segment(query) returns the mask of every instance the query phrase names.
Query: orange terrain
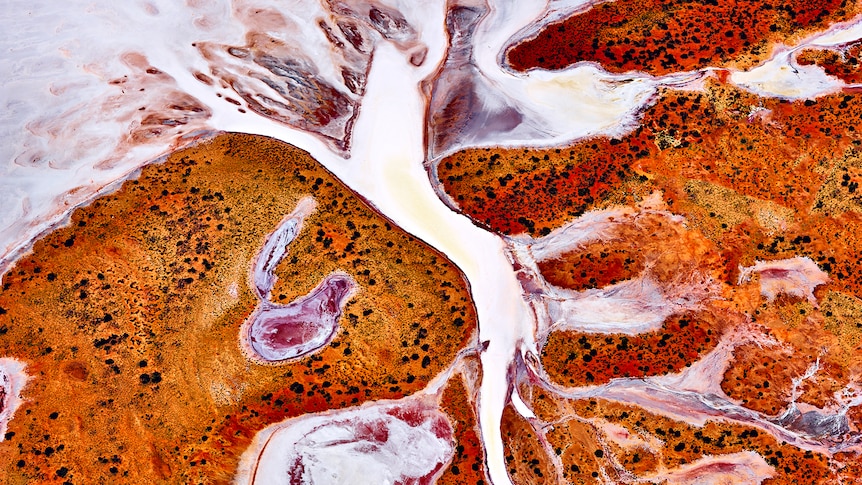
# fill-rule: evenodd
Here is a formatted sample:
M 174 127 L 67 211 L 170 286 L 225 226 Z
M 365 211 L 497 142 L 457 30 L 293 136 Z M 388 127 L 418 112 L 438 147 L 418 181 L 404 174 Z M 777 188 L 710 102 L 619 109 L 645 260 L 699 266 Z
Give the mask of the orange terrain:
M 0 447 L 0 473 L 7 483 L 225 483 L 231 481 L 239 459 L 257 431 L 273 423 L 302 414 L 357 405 L 372 400 L 401 398 L 424 388 L 433 377 L 452 364 L 458 350 L 475 345 L 476 316 L 466 283 L 458 269 L 445 257 L 384 219 L 304 152 L 289 145 L 259 136 L 227 134 L 172 155 L 163 163 L 150 165 L 116 192 L 75 211 L 70 224 L 44 237 L 4 278 L 0 302 L 0 354 L 23 361 L 31 378 L 22 391 L 23 400 Z M 248 279 L 251 261 L 272 229 L 307 195 L 315 199 L 319 208 L 309 215 L 277 271 L 272 301 L 288 302 L 311 291 L 329 272 L 346 272 L 360 287 L 345 304 L 334 339 L 317 352 L 272 366 L 249 362 L 239 346 L 239 328 L 257 304 Z M 466 437 L 457 462 L 468 471 L 480 457 L 471 425 L 457 431 Z M 445 407 L 459 423 L 471 421 L 469 405 L 446 391 Z

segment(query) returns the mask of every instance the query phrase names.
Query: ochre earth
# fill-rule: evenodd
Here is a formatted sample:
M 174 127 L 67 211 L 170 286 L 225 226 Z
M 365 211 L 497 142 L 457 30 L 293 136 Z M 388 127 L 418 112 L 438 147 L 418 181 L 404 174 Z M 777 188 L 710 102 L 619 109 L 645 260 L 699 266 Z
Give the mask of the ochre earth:
M 862 233 L 862 148 L 862 136 L 855 121 L 862 113 L 862 96 L 854 93 L 838 93 L 813 100 L 792 102 L 755 96 L 714 79 L 700 92 L 666 90 L 644 114 L 640 125 L 622 139 L 598 137 L 557 149 L 465 149 L 443 159 L 437 167 L 438 177 L 456 206 L 480 225 L 500 233 L 542 236 L 590 210 L 617 205 L 632 205 L 657 189 L 662 192 L 671 212 L 685 216 L 689 228 L 698 231 L 713 241 L 732 281 L 740 264 L 750 265 L 756 260 L 809 256 L 837 282 L 836 290 L 862 297 L 862 248 L 857 236 Z M 587 286 L 590 278 L 602 279 L 602 274 L 584 276 Z
M 635 335 L 582 333 L 571 331 L 558 331 L 551 333 L 546 344 L 542 349 L 544 369 L 553 381 L 564 386 L 572 387 L 605 383 L 614 378 L 625 377 L 636 378 L 678 372 L 714 348 L 726 324 L 707 311 L 692 314 L 669 317 L 659 330 Z
M 839 50 L 827 50 L 805 49 L 798 53 L 796 57 L 796 62 L 800 65 L 816 65 L 822 67 L 828 75 L 834 76 L 849 84 L 857 84 L 862 83 L 862 48 L 862 43 L 857 42 L 849 45 Z
M 608 460 L 615 459 L 626 471 L 642 476 L 659 471 L 660 464 L 669 469 L 692 462 L 705 455 L 721 455 L 751 450 L 761 455 L 774 470 L 775 476 L 764 481 L 763 485 L 772 485 L 800 483 L 825 485 L 835 483 L 837 474 L 849 472 L 847 462 L 836 466 L 836 472 L 830 471 L 828 457 L 778 442 L 769 434 L 754 427 L 710 421 L 701 428 L 647 412 L 637 407 L 600 399 L 571 401 L 557 398 L 543 391 L 533 389 L 531 402 L 539 420 L 555 423 L 553 432 L 548 433 L 548 440 L 552 447 L 560 450 L 559 457 L 567 478 L 572 483 L 601 483 L 598 479 L 600 467 L 613 478 L 618 476 Z M 619 435 L 608 437 L 607 432 L 627 432 L 629 446 L 621 446 L 615 442 L 621 441 Z
M 420 390 L 452 362 L 459 349 L 474 345 L 475 311 L 461 272 L 445 257 L 384 219 L 303 151 L 261 136 L 226 134 L 198 146 L 175 153 L 165 163 L 150 165 L 116 192 L 74 212 L 70 225 L 45 236 L 4 278 L 0 301 L 0 355 L 21 359 L 32 378 L 22 392 L 24 402 L 10 422 L 6 440 L 0 443 L 0 473 L 7 483 L 227 483 L 232 479 L 239 457 L 258 430 L 291 416 L 355 405 L 371 400 L 400 398 Z M 307 293 L 332 271 L 343 270 L 357 282 L 360 290 L 346 303 L 337 336 L 318 353 L 278 365 L 257 365 L 240 352 L 238 330 L 257 304 L 247 282 L 250 262 L 276 224 L 308 194 L 318 202 L 279 268 L 272 299 L 285 302 Z M 466 453 L 476 454 L 475 435 L 460 426 Z M 447 394 L 446 405 L 463 416 L 465 404 Z M 477 458 L 459 456 L 468 468 Z
M 792 399 L 823 409 L 842 406 L 835 394 L 862 376 L 862 177 L 862 97 L 853 90 L 795 102 L 753 95 L 726 83 L 724 73 L 707 80 L 702 91 L 663 90 L 644 112 L 639 126 L 621 138 L 596 137 L 562 148 L 536 149 L 479 148 L 462 150 L 440 161 L 437 174 L 452 202 L 479 225 L 502 234 L 540 238 L 591 210 L 637 205 L 657 191 L 670 213 L 684 217 L 684 229 L 649 224 L 608 234 L 606 239 L 578 245 L 557 258 L 538 262 L 539 271 L 550 284 L 579 291 L 603 288 L 647 273 L 666 284 L 696 268 L 713 278 L 719 296 L 697 311 L 670 316 L 660 330 L 632 336 L 553 331 L 542 347 L 542 366 L 556 384 L 571 387 L 600 384 L 619 377 L 642 377 L 683 371 L 711 350 L 728 330 L 749 319 L 774 345 L 742 345 L 735 350 L 720 386 L 736 403 L 771 416 L 784 412 Z M 759 277 L 740 282 L 740 266 L 808 256 L 830 279 L 813 289 L 812 300 L 783 294 L 771 301 L 761 294 Z M 855 476 L 845 468 L 831 473 L 824 457 L 782 446 L 784 458 L 778 457 L 774 442 L 765 458 L 781 473 L 770 483 L 833 483 L 838 475 Z M 860 429 L 862 414 L 857 405 L 847 412 L 851 429 Z M 793 382 L 816 364 L 820 367 L 792 393 Z M 550 436 L 581 435 L 557 424 Z M 639 456 L 639 466 L 655 466 L 657 457 Z M 736 432 L 736 427 L 712 424 L 715 433 Z M 584 471 L 590 460 L 565 458 Z
M 826 29 L 830 24 L 851 19 L 860 11 L 858 3 L 847 0 L 822 0 L 810 2 L 797 2 L 777 0 L 696 1 L 690 0 L 622 0 L 602 3 L 542 27 L 536 35 L 509 48 L 507 58 L 509 66 L 519 72 L 535 68 L 562 69 L 580 61 L 595 61 L 610 72 L 643 71 L 656 75 L 713 67 L 749 68 L 768 58 L 777 42 L 790 43 L 816 31 Z
M 528 485 L 550 484 L 554 482 L 555 473 L 548 454 L 544 450 L 536 433 L 532 426 L 509 405 L 503 410 L 501 428 L 506 464 L 509 475 L 514 483 Z
M 482 485 L 486 482 L 484 450 L 478 429 L 476 418 L 476 396 L 471 394 L 469 388 L 477 389 L 478 383 L 473 380 L 482 378 L 478 360 L 474 356 L 464 360 L 467 370 L 451 377 L 442 395 L 441 402 L 441 410 L 452 418 L 454 433 L 458 441 L 452 462 L 437 481 L 437 485 Z

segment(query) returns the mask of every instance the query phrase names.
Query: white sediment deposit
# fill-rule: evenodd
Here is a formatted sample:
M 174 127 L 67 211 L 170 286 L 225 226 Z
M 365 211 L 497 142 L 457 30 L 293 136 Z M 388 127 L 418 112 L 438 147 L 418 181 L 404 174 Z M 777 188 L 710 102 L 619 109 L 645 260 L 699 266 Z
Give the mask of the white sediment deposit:
M 334 2 L 238 0 L 230 4 L 204 1 L 81 1 L 12 0 L 4 6 L 0 44 L 0 136 L 0 272 L 5 272 L 39 235 L 58 225 L 76 207 L 113 188 L 145 164 L 214 131 L 238 131 L 272 136 L 306 150 L 391 220 L 446 254 L 467 276 L 479 314 L 483 377 L 478 394 L 479 421 L 491 483 L 509 484 L 499 422 L 511 390 L 510 369 L 524 355 L 537 352 L 537 323 L 510 262 L 507 242 L 451 210 L 439 198 L 426 173 L 426 108 L 436 109 L 427 89 L 437 89 L 438 99 L 469 88 L 474 111 L 454 114 L 451 126 L 465 131 L 430 148 L 435 157 L 469 145 L 554 145 L 597 134 L 622 135 L 636 125 L 638 113 L 661 85 L 697 89 L 706 71 L 659 77 L 609 74 L 589 63 L 558 72 L 533 71 L 519 76 L 501 67 L 500 54 L 508 41 L 535 18 L 551 19 L 585 5 L 579 2 L 542 2 L 452 2 L 475 13 L 469 32 L 460 32 L 461 52 L 447 53 L 447 6 L 444 2 L 374 1 L 344 3 Z M 350 456 L 351 446 L 323 446 L 328 437 L 347 436 L 350 444 L 363 440 L 361 429 L 338 425 L 340 417 L 388 429 L 388 438 L 369 437 L 384 444 L 378 453 L 341 461 L 331 472 L 344 476 L 372 461 L 392 472 L 379 480 L 434 475 L 451 454 L 451 442 L 433 429 L 442 425 L 436 410 L 427 410 L 428 425 L 406 426 L 383 402 L 340 412 L 327 421 L 315 415 L 266 430 L 278 450 L 304 462 L 314 477 L 333 455 Z M 559 392 L 571 396 L 601 395 L 693 422 L 730 413 L 729 419 L 765 428 L 780 438 L 816 450 L 830 447 L 724 401 L 712 403 L 692 379 L 727 363 L 729 343 L 682 374 L 644 380 L 618 380 L 598 389 Z M 551 310 L 575 328 L 596 331 L 655 328 L 669 304 L 688 309 L 689 300 L 669 301 L 667 293 L 643 280 L 634 288 L 603 289 L 588 295 L 569 295 L 573 304 Z M 784 50 L 759 68 L 732 74 L 729 80 L 755 92 L 791 98 L 815 97 L 844 86 L 817 67 L 793 68 L 791 51 Z M 759 456 L 737 454 L 721 458 L 705 458 L 655 478 L 694 484 L 689 478 L 709 469 L 714 483 L 758 482 L 771 474 Z M 790 260 L 783 266 L 759 263 L 745 274 L 758 273 L 765 297 L 786 293 L 808 296 L 824 276 L 805 262 Z M 553 257 L 557 242 L 566 247 L 601 235 L 609 214 L 629 218 L 630 208 L 590 213 L 533 247 L 533 253 Z M 834 46 L 862 36 L 858 21 L 805 40 L 808 45 Z M 421 443 L 421 461 L 405 462 L 397 452 L 403 440 Z M 253 279 L 261 298 L 267 300 L 267 261 Z M 455 64 L 468 69 L 460 73 L 444 70 L 447 57 Z M 529 416 L 526 404 L 516 398 L 517 409 Z M 472 124 L 458 116 L 484 120 Z

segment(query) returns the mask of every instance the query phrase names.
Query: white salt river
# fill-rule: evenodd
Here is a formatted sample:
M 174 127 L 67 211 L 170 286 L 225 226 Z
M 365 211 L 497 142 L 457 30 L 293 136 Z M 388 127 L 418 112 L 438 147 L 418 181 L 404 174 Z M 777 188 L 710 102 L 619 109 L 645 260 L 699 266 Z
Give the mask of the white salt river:
M 424 168 L 426 100 L 419 87 L 445 57 L 447 43 L 444 2 L 378 1 L 402 12 L 428 50 L 424 63 L 414 67 L 403 50 L 382 39 L 378 40 L 347 159 L 317 137 L 236 107 L 223 98 L 233 92 L 199 82 L 192 72 L 211 72 L 194 43 L 204 42 L 243 45 L 245 30 L 235 17 L 241 7 L 267 6 L 300 24 L 325 13 L 320 3 L 305 1 L 237 1 L 232 5 L 204 0 L 173 1 L 41 0 L 6 0 L 0 14 L 0 150 L 0 272 L 5 272 L 38 236 L 62 223 L 71 211 L 124 180 L 139 167 L 186 143 L 176 130 L 133 143 L 125 137 L 140 121 L 138 105 L 156 105 L 172 92 L 185 92 L 196 98 L 211 112 L 190 120 L 185 130 L 248 132 L 270 136 L 303 148 L 394 222 L 447 255 L 466 274 L 478 310 L 481 340 L 490 343 L 481 357 L 484 375 L 479 396 L 480 426 L 488 460 L 489 479 L 496 485 L 510 484 L 503 457 L 499 418 L 509 398 L 508 368 L 517 354 L 535 350 L 535 324 L 500 237 L 482 230 L 446 206 L 435 193 Z M 634 113 L 646 104 L 659 85 L 674 84 L 695 89 L 702 73 L 684 73 L 663 78 L 610 75 L 588 64 L 557 72 L 536 72 L 517 76 L 501 69 L 497 61 L 505 42 L 548 9 L 552 12 L 570 11 L 585 2 L 556 2 L 550 7 L 542 0 L 495 2 L 472 36 L 476 65 L 485 78 L 484 87 L 519 109 L 532 126 L 529 136 L 497 134 L 482 141 L 487 144 L 553 145 L 590 135 L 626 132 L 636 121 Z M 763 93 L 791 98 L 818 96 L 842 86 L 811 65 L 803 71 L 789 71 L 786 49 L 763 67 L 730 78 L 742 86 Z M 331 49 L 317 39 L 305 39 L 302 32 L 285 32 L 283 40 L 315 61 L 322 77 L 334 73 Z M 168 77 L 140 82 L 121 54 L 135 51 Z M 862 36 L 858 21 L 806 41 L 814 45 L 833 45 Z M 125 86 L 108 82 L 129 74 Z M 517 408 L 529 413 L 516 396 Z

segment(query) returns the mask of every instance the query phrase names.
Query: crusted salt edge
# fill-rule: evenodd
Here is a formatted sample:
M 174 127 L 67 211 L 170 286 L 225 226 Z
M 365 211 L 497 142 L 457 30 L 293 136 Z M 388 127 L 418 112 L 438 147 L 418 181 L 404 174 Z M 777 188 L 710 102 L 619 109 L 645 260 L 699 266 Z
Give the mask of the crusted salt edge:
M 517 388 L 513 388 L 510 397 L 510 401 L 512 405 L 518 414 L 525 418 L 537 418 L 533 412 L 526 404 L 520 396 Z
M 8 425 L 14 416 L 16 410 L 23 403 L 20 394 L 30 377 L 25 372 L 26 364 L 13 358 L 5 357 L 0 359 L 0 442 L 4 441 Z
M 730 78 L 731 82 L 744 89 L 758 95 L 769 97 L 779 97 L 792 100 L 810 99 L 837 92 L 849 85 L 835 77 L 828 75 L 822 67 L 815 65 L 799 65 L 792 62 L 792 52 L 783 52 L 760 65 L 748 71 L 735 71 L 731 73 Z M 799 82 L 802 78 L 806 82 Z
M 433 139 L 429 147 L 430 158 L 438 159 L 463 148 L 482 146 L 556 146 L 591 136 L 622 136 L 635 128 L 642 108 L 653 100 L 660 86 L 670 86 L 680 88 L 697 87 L 704 76 L 703 72 L 674 73 L 658 78 L 641 73 L 611 74 L 595 64 L 582 62 L 560 71 L 552 72 L 536 69 L 523 74 L 500 68 L 502 56 L 513 35 L 525 27 L 525 19 L 536 18 L 549 3 L 540 1 L 507 3 L 464 0 L 455 5 L 483 11 L 482 18 L 467 32 L 459 32 L 461 36 L 471 37 L 471 49 L 466 52 L 456 52 L 453 63 L 457 68 L 440 72 L 424 83 L 435 91 L 429 112 L 439 113 L 444 106 L 435 106 L 436 99 L 474 97 L 470 113 L 465 114 L 469 119 L 461 123 L 458 143 L 435 146 Z M 487 122 L 470 124 L 468 120 L 483 120 Z
M 760 277 L 761 295 L 771 302 L 781 294 L 807 299 L 811 304 L 817 306 L 817 302 L 813 292 L 816 287 L 829 281 L 828 275 L 818 267 L 814 261 L 807 257 L 793 257 L 795 258 L 767 261 L 756 261 L 753 266 L 746 267 L 740 266 L 739 271 L 738 284 L 748 283 L 756 272 Z
M 270 298 L 270 292 L 278 278 L 274 273 L 275 268 L 287 253 L 288 246 L 297 236 L 302 228 L 304 219 L 316 209 L 317 203 L 313 197 L 307 196 L 300 200 L 293 211 L 285 216 L 271 233 L 267 235 L 264 245 L 254 258 L 249 274 L 250 285 L 260 300 L 266 300 Z
M 240 123 L 234 122 L 235 120 L 230 121 L 235 123 L 231 126 L 236 126 L 238 127 L 244 125 L 249 129 L 258 130 L 257 123 L 259 122 L 248 119 Z M 508 341 L 503 342 L 495 338 L 491 347 L 492 351 L 508 344 Z M 219 126 L 224 127 L 227 122 L 225 116 L 224 118 L 224 113 L 220 113 L 217 111 L 214 116 L 222 116 Z M 274 131 L 278 131 L 280 138 L 285 139 L 291 138 L 296 138 L 296 134 L 291 134 L 289 137 L 284 135 L 284 131 L 279 129 Z M 303 145 L 307 147 L 311 145 L 317 146 L 315 141 L 307 141 L 306 137 L 300 137 L 303 141 Z M 487 365 L 487 369 L 489 373 L 495 366 L 492 360 L 485 361 L 483 358 L 483 362 L 493 365 Z M 267 122 L 268 123 L 264 123 L 266 130 L 272 130 L 272 124 Z M 387 212 L 392 210 L 394 210 L 384 205 L 379 206 Z M 466 231 L 465 230 L 464 234 L 472 234 Z M 500 367 L 498 361 L 496 367 Z M 516 19 L 516 16 L 513 16 L 512 19 Z M 254 126 L 254 129 L 249 127 Z M 506 351 L 509 350 L 507 346 Z M 179 43 L 175 44 L 179 46 Z M 477 286 L 477 292 L 479 289 Z M 471 277 L 471 282 L 473 279 Z M 486 328 L 486 332 L 488 331 Z M 490 333 L 488 336 L 490 337 Z
M 264 364 L 275 364 L 306 356 L 319 350 L 331 342 L 338 330 L 338 322 L 344 305 L 357 291 L 358 285 L 347 273 L 336 271 L 328 275 L 311 291 L 287 304 L 274 303 L 269 300 L 271 291 L 277 279 L 274 273 L 277 266 L 287 254 L 289 245 L 301 231 L 304 219 L 315 210 L 316 202 L 311 196 L 301 199 L 294 210 L 283 218 L 274 230 L 268 235 L 262 248 L 252 261 L 248 280 L 258 300 L 256 308 L 242 324 L 239 332 L 240 348 L 247 359 Z
M 577 292 L 550 286 L 547 306 L 552 325 L 551 330 L 576 330 L 595 333 L 619 333 L 631 335 L 659 329 L 665 320 L 672 315 L 701 307 L 702 302 L 717 295 L 718 286 L 706 277 L 694 274 L 686 281 L 663 287 L 647 275 L 624 281 L 608 287 Z
M 822 31 L 814 33 L 791 47 L 779 44 L 773 47 L 773 56 L 750 70 L 730 70 L 730 81 L 741 88 L 762 96 L 790 99 L 810 99 L 837 92 L 845 88 L 854 86 L 826 73 L 822 67 L 814 65 L 801 66 L 794 63 L 794 56 L 801 49 L 808 47 L 833 47 L 859 40 L 862 36 L 862 15 L 849 21 L 837 23 Z M 597 71 L 589 75 L 590 82 L 596 85 L 603 80 L 614 80 L 619 83 L 645 81 L 646 85 L 653 88 L 664 85 L 679 88 L 697 89 L 703 75 L 713 72 L 716 68 L 708 68 L 688 73 L 674 73 L 663 76 L 653 77 L 640 72 L 632 72 L 621 75 L 611 75 L 595 63 L 579 62 L 565 69 L 551 72 L 536 68 L 521 76 L 522 83 L 532 88 L 541 86 L 543 76 L 555 83 L 567 84 L 578 78 L 581 70 L 590 69 Z M 596 2 L 588 1 L 548 2 L 543 12 L 534 10 L 541 2 L 520 9 L 538 20 L 518 30 L 499 28 L 494 37 L 504 48 L 488 54 L 495 54 L 497 63 L 504 64 L 505 46 L 515 45 L 535 36 L 551 22 L 588 10 Z M 617 129 L 627 133 L 634 124 L 634 115 L 627 118 L 622 117 Z M 648 96 L 640 99 L 633 97 L 628 98 L 629 106 L 646 106 L 652 99 Z M 588 83 L 577 81 L 579 89 L 592 89 Z M 481 56 L 477 56 L 477 61 L 483 61 L 487 71 L 492 65 Z M 580 136 L 601 134 L 597 131 L 593 133 L 582 132 Z M 555 127 L 561 126 L 561 119 L 550 124 Z M 557 99 L 564 91 L 557 92 L 551 99 Z M 612 130 L 605 129 L 604 135 L 613 135 Z
M 823 31 L 815 33 L 792 47 L 781 45 L 775 46 L 772 58 L 747 71 L 732 71 L 729 80 L 741 88 L 762 96 L 777 97 L 793 100 L 810 99 L 840 91 L 845 88 L 854 86 L 826 73 L 825 69 L 816 65 L 800 65 L 795 62 L 795 54 L 806 48 L 831 48 L 859 40 L 862 36 L 862 16 L 858 16 L 850 21 L 838 23 Z
M 835 24 L 825 31 L 815 34 L 800 44 L 807 47 L 835 47 L 842 46 L 859 41 L 862 37 L 862 15 L 860 15 L 849 21 Z
M 463 271 L 479 316 L 479 338 L 486 346 L 480 355 L 482 378 L 477 397 L 477 419 L 487 462 L 488 480 L 496 485 L 509 483 L 500 426 L 501 418 L 511 387 L 509 371 L 515 354 L 525 348 L 534 348 L 532 320 L 507 256 L 505 243 L 501 238 L 477 227 L 469 219 L 450 210 L 435 194 L 424 170 L 423 97 L 414 87 L 430 73 L 428 69 L 413 70 L 390 55 L 378 55 L 370 76 L 366 104 L 376 109 L 365 111 L 357 126 L 353 158 L 350 164 L 326 165 L 402 228 L 441 251 Z M 442 25 L 443 8 L 432 17 Z M 439 56 L 443 52 L 431 50 Z M 412 79 L 414 84 L 403 82 Z
M 456 443 L 451 419 L 439 409 L 439 401 L 446 386 L 455 373 L 459 372 L 471 398 L 476 399 L 475 383 L 479 379 L 463 363 L 463 358 L 483 352 L 484 348 L 480 346 L 461 349 L 451 365 L 432 379 L 423 390 L 413 395 L 396 400 L 369 401 L 359 406 L 302 415 L 272 424 L 256 433 L 250 445 L 242 455 L 234 479 L 234 484 L 292 484 L 296 483 L 333 484 L 352 483 L 361 475 L 363 483 L 405 483 L 432 484 L 447 469 L 454 455 Z
M 657 438 L 651 435 L 645 437 L 632 434 L 629 429 L 601 418 L 596 418 L 590 421 L 595 427 L 599 431 L 604 435 L 605 439 L 625 449 L 643 449 L 651 453 L 658 453 L 661 449 L 663 443 Z
M 774 468 L 768 464 L 762 456 L 751 450 L 716 456 L 706 455 L 690 463 L 671 469 L 650 474 L 640 478 L 652 482 L 661 482 L 674 485 L 759 485 L 765 480 L 774 476 Z
M 509 237 L 513 257 L 518 263 L 521 284 L 532 303 L 537 320 L 537 334 L 542 341 L 553 330 L 574 330 L 596 333 L 622 333 L 631 335 L 659 329 L 666 318 L 674 314 L 699 308 L 702 302 L 718 297 L 719 286 L 709 277 L 696 271 L 682 271 L 674 281 L 661 285 L 646 271 L 637 277 L 604 288 L 576 291 L 555 286 L 546 281 L 538 268 L 539 262 L 559 257 L 566 253 L 591 242 L 613 240 L 615 229 L 623 225 L 636 225 L 639 216 L 646 214 L 659 214 L 672 224 L 685 224 L 685 218 L 668 212 L 659 192 L 655 192 L 633 207 L 617 207 L 589 212 L 545 236 L 537 239 L 526 236 Z
M 434 483 L 454 457 L 455 445 L 452 426 L 447 416 L 440 411 L 434 395 L 420 395 L 393 401 L 385 400 L 366 403 L 358 407 L 300 416 L 270 426 L 257 433 L 251 445 L 242 456 L 234 485 L 264 483 L 274 485 L 298 483 L 335 484 L 355 482 L 360 476 L 363 483 Z
M 261 117 L 241 115 L 217 98 L 212 90 L 194 79 L 183 60 L 164 50 L 157 51 L 152 63 L 175 75 L 180 85 L 213 108 L 212 124 L 219 129 L 263 134 L 288 142 L 307 150 L 328 169 L 402 228 L 440 250 L 455 262 L 465 273 L 473 294 L 480 321 L 480 339 L 489 344 L 480 356 L 483 370 L 482 384 L 478 392 L 478 421 L 486 454 L 490 481 L 496 485 L 509 483 L 499 425 L 509 386 L 507 374 L 514 349 L 532 345 L 532 332 L 522 324 L 529 321 L 526 305 L 519 297 L 519 287 L 509 267 L 503 241 L 498 237 L 476 227 L 466 218 L 450 211 L 435 195 L 423 170 L 422 97 L 415 87 L 434 67 L 433 60 L 418 68 L 408 66 L 394 48 L 384 43 L 376 54 L 364 101 L 375 109 L 365 109 L 356 123 L 352 161 L 348 162 L 334 153 L 317 138 Z M 413 3 L 405 13 L 412 24 L 441 26 L 445 4 Z M 445 43 L 442 28 L 424 29 L 421 36 L 429 41 L 429 59 L 439 58 Z
M 849 409 L 862 403 L 862 395 L 859 394 L 860 384 L 852 381 L 843 390 L 834 393 L 834 401 L 821 408 L 811 404 L 797 402 L 803 393 L 801 386 L 805 381 L 811 379 L 820 369 L 820 358 L 810 365 L 802 375 L 792 379 L 792 389 L 790 393 L 790 405 L 775 421 L 788 428 L 805 432 L 809 435 L 822 437 L 841 435 L 851 432 L 850 423 L 846 415 Z M 851 431 L 860 431 L 858 428 Z
M 515 236 L 508 238 L 512 243 L 529 246 L 529 251 L 535 261 L 543 261 L 559 257 L 568 252 L 581 246 L 592 242 L 610 240 L 612 236 L 612 231 L 621 225 L 632 224 L 638 215 L 646 213 L 660 214 L 667 218 L 669 222 L 684 224 L 685 219 L 681 216 L 669 212 L 660 192 L 653 192 L 634 207 L 626 206 L 620 206 L 599 210 L 589 211 L 545 236 L 535 239 L 525 235 Z
M 320 350 L 331 342 L 339 328 L 338 322 L 344 305 L 356 291 L 357 285 L 350 276 L 342 272 L 333 272 L 326 276 L 320 284 L 307 294 L 285 305 L 261 301 L 256 309 L 243 323 L 240 330 L 241 351 L 250 359 L 260 363 L 280 363 L 306 356 Z
M 349 7 L 306 0 L 293 0 L 291 5 L 270 0 L 248 0 L 232 6 L 209 2 L 180 3 L 163 0 L 126 3 L 72 0 L 61 5 L 41 0 L 27 1 L 12 0 L 4 26 L 11 30 L 0 41 L 5 54 L 0 60 L 0 72 L 10 74 L 0 81 L 0 132 L 7 142 L 0 146 L 0 261 L 0 278 L 30 247 L 30 242 L 61 225 L 74 208 L 90 202 L 107 186 L 153 160 L 217 130 L 274 133 L 282 140 L 301 139 L 304 149 L 333 150 L 332 144 L 317 135 L 305 134 L 255 114 L 222 91 L 230 86 L 215 82 L 208 76 L 230 69 L 205 60 L 199 47 L 207 44 L 242 45 L 245 34 L 256 34 L 258 29 L 289 42 L 326 82 L 347 92 L 343 78 L 344 59 L 352 48 L 329 40 L 316 20 L 361 13 L 375 5 L 383 14 L 399 9 L 406 17 L 406 28 L 388 33 L 385 20 L 375 27 L 362 20 L 368 50 L 375 45 L 394 45 L 417 63 L 426 49 L 419 38 L 440 42 L 439 29 L 427 27 L 429 7 L 403 2 L 353 2 Z M 296 30 L 272 28 L 273 12 L 281 12 Z M 196 106 L 193 111 L 177 105 L 193 93 Z M 255 83 L 268 97 L 277 96 L 265 83 Z M 368 69 L 349 63 L 352 69 L 365 76 Z M 401 31 L 408 31 L 413 36 L 405 39 Z M 251 75 L 247 68 L 238 77 Z
M 784 413 L 772 417 L 744 407 L 741 403 L 728 397 L 721 388 L 721 382 L 737 347 L 744 344 L 753 344 L 762 347 L 780 345 L 774 338 L 766 334 L 761 327 L 746 320 L 735 324 L 732 330 L 722 336 L 717 346 L 701 359 L 679 373 L 643 378 L 616 378 L 605 384 L 573 388 L 565 388 L 552 383 L 537 360 L 529 361 L 526 371 L 546 390 L 566 399 L 603 398 L 640 407 L 649 412 L 661 415 L 702 428 L 708 421 L 737 423 L 758 427 L 778 439 L 799 448 L 829 455 L 839 452 L 862 452 L 862 433 L 839 426 L 815 427 L 808 423 L 798 426 L 799 421 L 788 422 Z M 819 409 L 816 417 L 821 420 L 844 420 L 848 408 L 858 403 L 857 387 L 850 385 L 847 390 L 849 395 L 839 410 Z M 823 429 L 832 434 L 822 434 Z

